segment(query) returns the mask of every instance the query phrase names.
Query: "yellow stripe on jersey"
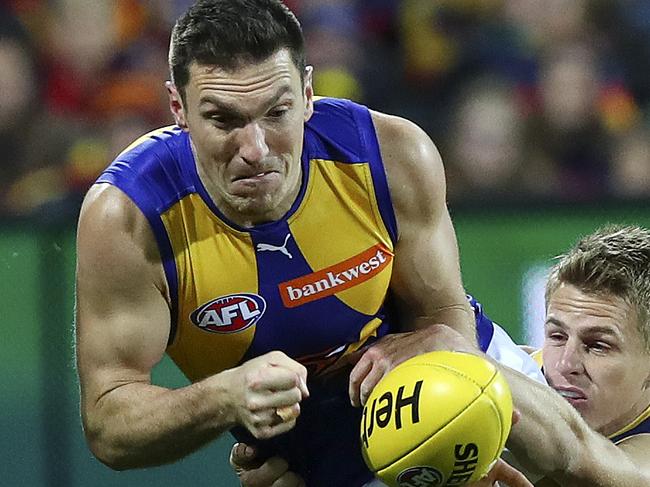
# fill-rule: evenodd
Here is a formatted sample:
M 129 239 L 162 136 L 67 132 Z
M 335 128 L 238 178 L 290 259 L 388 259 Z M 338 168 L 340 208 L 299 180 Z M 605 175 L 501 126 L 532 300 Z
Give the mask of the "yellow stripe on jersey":
M 179 302 L 178 317 L 179 322 L 189 321 L 190 314 L 202 305 L 219 296 L 210 293 L 217 288 L 222 296 L 258 289 L 257 267 L 254 249 L 249 234 L 231 229 L 213 214 L 198 194 L 191 194 L 180 201 L 162 215 L 174 252 L 179 280 L 179 295 L 184 298 Z M 179 326 L 174 341 L 168 349 L 169 355 L 190 380 L 195 381 L 238 363 L 245 353 L 254 337 L 255 329 L 254 325 L 236 334 L 209 334 L 195 326 Z M 223 277 L 235 268 L 237 274 L 236 279 Z M 188 241 L 192 243 L 191 249 L 187 248 Z M 191 227 L 183 223 L 192 222 Z M 191 280 L 182 277 L 192 276 Z M 229 249 L 225 253 L 220 249 Z M 177 230 L 183 228 L 183 233 Z
M 349 164 L 325 160 L 311 160 L 310 165 L 309 187 L 301 206 L 289 219 L 288 223 L 292 233 L 300 246 L 301 251 L 312 269 L 322 269 L 347 259 L 352 255 L 357 255 L 376 245 L 379 240 L 388 251 L 393 252 L 393 244 L 380 216 L 368 164 Z M 376 314 L 383 301 L 367 298 L 376 294 L 383 296 L 389 285 L 392 266 L 387 266 L 378 275 L 367 281 L 337 293 L 337 297 L 347 305 L 360 312 L 369 315 Z M 331 242 L 322 242 L 322 221 L 328 221 L 330 228 L 337 230 Z M 329 248 L 327 252 L 322 251 L 323 244 Z
M 540 367 L 540 369 L 543 365 L 543 353 L 542 348 L 531 353 L 531 357 Z

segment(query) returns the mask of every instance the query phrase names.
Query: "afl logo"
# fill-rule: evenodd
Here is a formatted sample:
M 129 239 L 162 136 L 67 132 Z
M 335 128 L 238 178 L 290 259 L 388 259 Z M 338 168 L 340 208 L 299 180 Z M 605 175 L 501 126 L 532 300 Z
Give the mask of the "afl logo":
M 244 293 L 240 293 L 217 298 L 203 305 L 192 313 L 190 317 L 191 321 L 200 328 L 207 331 L 217 333 L 232 333 L 241 331 L 255 324 L 264 314 L 266 307 L 266 302 L 262 297 L 256 294 Z
M 402 471 L 397 477 L 399 487 L 432 487 L 441 486 L 443 483 L 443 475 L 437 469 L 426 466 L 415 466 Z

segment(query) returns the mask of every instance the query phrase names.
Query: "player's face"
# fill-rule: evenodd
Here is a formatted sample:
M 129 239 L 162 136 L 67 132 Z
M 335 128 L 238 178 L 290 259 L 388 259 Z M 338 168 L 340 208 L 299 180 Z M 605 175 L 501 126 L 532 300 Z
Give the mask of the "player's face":
M 628 424 L 650 404 L 650 355 L 645 350 L 640 333 L 636 325 L 636 316 L 631 306 L 621 298 L 611 295 L 599 295 L 585 294 L 574 286 L 562 284 L 550 297 L 547 313 L 543 354 L 545 374 L 551 386 L 576 408 L 591 427 L 605 435 L 610 435 Z
M 307 72 L 304 85 L 287 49 L 281 49 L 265 61 L 242 65 L 231 72 L 219 67 L 193 63 L 190 67 L 190 77 L 186 90 L 186 102 L 181 114 L 191 135 L 200 176 L 218 207 L 235 222 L 246 225 L 279 219 L 289 210 L 299 191 L 301 182 L 301 158 L 304 124 L 312 114 L 311 70 Z

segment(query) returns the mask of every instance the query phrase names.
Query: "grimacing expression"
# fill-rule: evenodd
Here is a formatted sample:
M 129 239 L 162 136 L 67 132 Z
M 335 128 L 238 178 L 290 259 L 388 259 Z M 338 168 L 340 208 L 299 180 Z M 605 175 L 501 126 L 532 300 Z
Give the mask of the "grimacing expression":
M 650 403 L 650 355 L 646 350 L 636 323 L 637 318 L 632 306 L 620 297 L 609 294 L 602 295 L 586 294 L 574 286 L 563 283 L 551 295 L 548 305 L 543 352 L 544 370 L 549 384 L 574 406 L 592 428 L 605 435 L 612 435 L 635 419 Z
M 279 219 L 289 210 L 299 191 L 301 182 L 301 155 L 303 142 L 304 124 L 311 116 L 313 112 L 310 68 L 306 71 L 304 85 L 288 49 L 281 49 L 262 62 L 243 63 L 233 70 L 226 70 L 218 66 L 199 65 L 195 62 L 190 65 L 190 78 L 185 90 L 185 103 L 181 115 L 190 133 L 196 155 L 199 173 L 215 203 L 226 216 L 237 223 L 246 226 Z

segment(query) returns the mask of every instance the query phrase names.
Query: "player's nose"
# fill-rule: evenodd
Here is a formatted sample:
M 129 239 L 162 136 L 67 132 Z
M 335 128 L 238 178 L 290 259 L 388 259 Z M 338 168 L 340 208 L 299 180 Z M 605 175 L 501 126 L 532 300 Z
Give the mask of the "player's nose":
M 584 369 L 583 353 L 582 344 L 570 339 L 569 338 L 564 346 L 558 360 L 557 365 L 558 372 L 564 375 L 575 375 L 581 373 Z
M 251 122 L 238 129 L 237 138 L 239 156 L 248 162 L 253 163 L 263 160 L 269 154 L 269 149 L 266 140 L 266 134 L 263 128 L 256 122 Z

